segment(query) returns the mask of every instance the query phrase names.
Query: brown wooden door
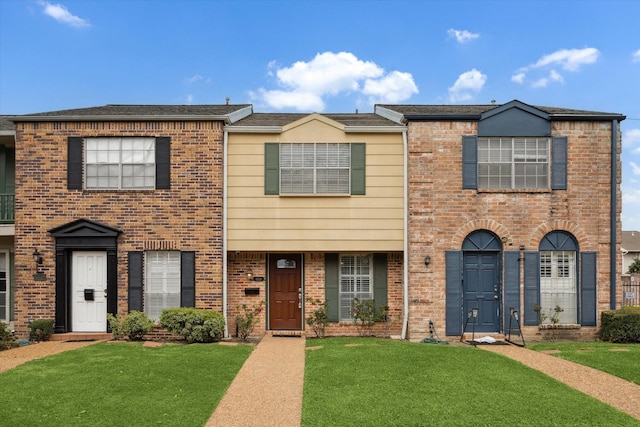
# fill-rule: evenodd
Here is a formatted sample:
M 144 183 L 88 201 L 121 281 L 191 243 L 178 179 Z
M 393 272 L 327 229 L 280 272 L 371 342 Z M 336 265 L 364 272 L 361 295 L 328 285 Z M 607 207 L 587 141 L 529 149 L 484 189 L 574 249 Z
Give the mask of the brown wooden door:
M 302 307 L 303 303 L 302 276 L 302 256 L 299 254 L 269 254 L 269 329 L 274 330 L 283 329 L 298 330 L 302 330 Z

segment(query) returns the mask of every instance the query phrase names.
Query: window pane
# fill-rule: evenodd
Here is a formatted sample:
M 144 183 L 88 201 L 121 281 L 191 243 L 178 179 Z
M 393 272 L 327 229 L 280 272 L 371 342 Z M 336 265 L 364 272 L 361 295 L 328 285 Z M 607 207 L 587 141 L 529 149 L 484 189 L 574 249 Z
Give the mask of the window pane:
M 179 307 L 180 303 L 180 251 L 146 251 L 145 256 L 144 309 L 148 316 L 157 321 L 163 309 L 168 308 Z
M 340 305 L 339 310 L 340 316 L 340 320 L 345 321 L 352 320 L 351 313 L 351 303 L 355 297 L 362 301 L 373 299 L 373 287 L 372 276 L 371 255 L 367 254 L 365 255 L 340 255 Z
M 546 317 L 544 324 L 552 323 L 551 316 L 556 316 L 560 324 L 573 324 L 577 322 L 577 296 L 576 273 L 576 253 L 573 251 L 544 251 L 540 253 L 540 302 L 541 310 Z M 555 307 L 559 307 L 562 310 L 556 314 Z
M 108 188 L 112 189 L 125 188 L 155 188 L 155 138 L 128 137 L 126 138 L 86 138 L 85 172 L 86 170 L 85 184 L 86 188 Z
M 285 194 L 350 194 L 350 144 L 328 143 L 307 143 L 303 144 L 280 144 L 280 193 Z

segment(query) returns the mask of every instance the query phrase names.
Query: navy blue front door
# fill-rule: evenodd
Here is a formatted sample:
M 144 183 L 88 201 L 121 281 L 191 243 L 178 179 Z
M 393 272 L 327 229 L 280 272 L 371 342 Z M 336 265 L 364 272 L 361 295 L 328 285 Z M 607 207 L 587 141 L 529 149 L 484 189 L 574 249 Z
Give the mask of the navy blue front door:
M 476 332 L 499 332 L 500 306 L 500 287 L 498 261 L 498 252 L 469 252 L 465 251 L 463 257 L 463 312 L 465 317 L 474 308 L 478 309 L 477 319 L 469 319 L 466 330 L 471 332 L 474 321 Z

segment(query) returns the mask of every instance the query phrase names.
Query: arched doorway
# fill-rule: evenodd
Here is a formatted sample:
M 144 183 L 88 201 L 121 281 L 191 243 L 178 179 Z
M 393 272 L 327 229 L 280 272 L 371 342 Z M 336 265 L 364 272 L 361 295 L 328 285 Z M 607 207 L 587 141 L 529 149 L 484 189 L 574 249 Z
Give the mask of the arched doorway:
M 473 232 L 466 237 L 462 245 L 463 257 L 463 276 L 462 285 L 463 313 L 468 313 L 473 309 L 477 309 L 477 319 L 470 319 L 475 322 L 475 332 L 500 332 L 501 304 L 502 287 L 501 282 L 501 274 L 502 244 L 499 238 L 492 232 L 485 230 L 479 230 Z

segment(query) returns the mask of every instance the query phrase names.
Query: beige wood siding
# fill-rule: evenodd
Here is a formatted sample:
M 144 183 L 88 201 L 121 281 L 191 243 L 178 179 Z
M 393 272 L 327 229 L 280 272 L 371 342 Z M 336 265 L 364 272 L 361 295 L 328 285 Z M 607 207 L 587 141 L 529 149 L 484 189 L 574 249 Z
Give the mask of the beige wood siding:
M 401 133 L 348 133 L 326 121 L 311 120 L 292 127 L 279 134 L 259 134 L 230 132 L 228 139 L 228 250 L 235 251 L 401 251 L 403 247 L 403 148 Z M 264 196 L 264 144 L 268 142 L 357 142 L 366 144 L 366 196 L 289 196 Z

